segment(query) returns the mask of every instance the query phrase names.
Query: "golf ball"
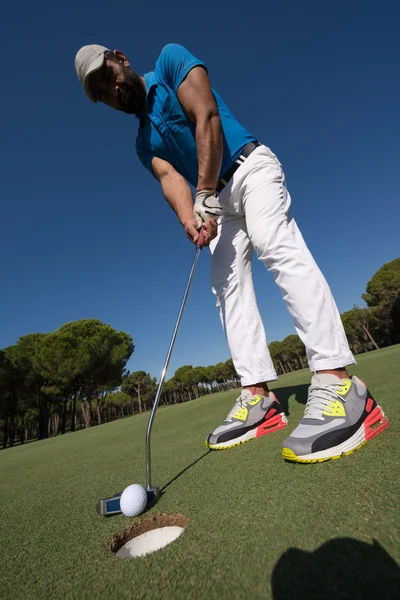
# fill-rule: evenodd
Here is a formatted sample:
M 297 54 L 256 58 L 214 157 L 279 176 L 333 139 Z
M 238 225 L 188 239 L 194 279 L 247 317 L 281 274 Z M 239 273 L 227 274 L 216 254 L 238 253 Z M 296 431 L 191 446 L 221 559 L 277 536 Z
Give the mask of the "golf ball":
M 124 490 L 121 496 L 120 501 L 120 507 L 122 512 L 125 516 L 130 517 L 136 516 L 142 513 L 146 506 L 147 502 L 147 492 L 141 485 L 137 484 L 131 484 Z

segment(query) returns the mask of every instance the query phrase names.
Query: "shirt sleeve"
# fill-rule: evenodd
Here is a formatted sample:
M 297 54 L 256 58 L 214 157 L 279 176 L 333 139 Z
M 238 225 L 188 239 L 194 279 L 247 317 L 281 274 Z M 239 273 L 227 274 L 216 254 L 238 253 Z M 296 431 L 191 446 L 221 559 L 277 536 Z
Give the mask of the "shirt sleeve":
M 194 56 L 185 48 L 179 44 L 171 43 L 163 48 L 157 61 L 156 65 L 156 69 L 159 77 L 163 79 L 166 84 L 176 93 L 180 85 L 190 71 L 192 69 L 197 66 L 202 66 L 207 70 L 205 63 Z
M 150 171 L 151 175 L 153 173 L 151 164 L 154 157 L 154 154 L 146 148 L 144 143 L 139 134 L 136 140 L 136 152 L 139 159 L 142 164 L 146 169 Z

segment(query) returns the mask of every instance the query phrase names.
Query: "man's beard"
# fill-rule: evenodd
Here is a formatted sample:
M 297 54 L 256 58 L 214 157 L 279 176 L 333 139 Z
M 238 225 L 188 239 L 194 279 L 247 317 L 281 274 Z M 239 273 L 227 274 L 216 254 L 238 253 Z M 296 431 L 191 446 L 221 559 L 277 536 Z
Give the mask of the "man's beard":
M 124 83 L 118 85 L 121 90 L 121 95 L 119 100 L 122 111 L 128 114 L 134 114 L 140 112 L 145 109 L 146 103 L 146 92 L 139 76 L 133 71 L 127 67 L 124 67 L 124 72 L 125 78 Z

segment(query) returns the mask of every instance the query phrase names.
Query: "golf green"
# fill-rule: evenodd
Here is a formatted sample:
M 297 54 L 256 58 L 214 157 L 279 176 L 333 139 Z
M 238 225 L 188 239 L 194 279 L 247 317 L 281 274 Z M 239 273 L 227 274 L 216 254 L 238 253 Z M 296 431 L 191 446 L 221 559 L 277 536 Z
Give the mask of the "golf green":
M 152 433 L 153 479 L 164 491 L 159 503 L 141 518 L 157 513 L 182 514 L 189 520 L 185 531 L 176 542 L 153 554 L 139 559 L 117 559 L 110 550 L 111 536 L 135 520 L 121 515 L 107 519 L 95 513 L 97 499 L 122 491 L 130 482 L 145 483 L 144 442 L 148 413 L 59 437 L 9 449 L 0 452 L 0 566 L 0 595 L 1 599 L 54 598 L 208 598 L 324 599 L 393 598 L 400 588 L 399 569 L 395 561 L 400 559 L 399 512 L 399 443 L 400 345 L 358 357 L 358 365 L 350 370 L 363 378 L 390 420 L 389 428 L 348 457 L 319 464 L 301 465 L 284 462 L 281 457 L 282 440 L 297 426 L 304 408 L 310 375 L 306 370 L 282 376 L 272 387 L 289 413 L 289 427 L 224 452 L 208 452 L 203 442 L 207 433 L 220 424 L 236 398 L 237 390 L 208 396 L 180 405 L 159 408 Z

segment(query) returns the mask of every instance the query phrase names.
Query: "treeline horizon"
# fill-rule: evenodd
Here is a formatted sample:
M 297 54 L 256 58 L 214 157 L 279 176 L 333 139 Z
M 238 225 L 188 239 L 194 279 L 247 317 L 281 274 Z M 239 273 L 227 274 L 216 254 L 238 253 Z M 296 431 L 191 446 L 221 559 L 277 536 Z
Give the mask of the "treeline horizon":
M 144 371 L 128 372 L 125 367 L 135 348 L 131 334 L 115 329 L 97 319 L 83 319 L 67 323 L 51 333 L 33 333 L 20 337 L 16 344 L 0 350 L 0 444 L 2 449 L 33 440 L 42 439 L 112 421 L 149 410 L 152 406 L 157 387 L 157 379 Z M 356 306 L 341 315 L 350 346 L 355 355 L 395 344 L 400 342 L 400 257 L 381 267 L 370 280 L 362 297 L 367 306 L 363 308 Z M 177 369 L 172 377 L 164 383 L 160 406 L 185 402 L 204 395 L 239 387 L 240 381 L 231 358 L 216 365 L 200 366 L 185 365 Z M 297 334 L 291 334 L 283 340 L 269 343 L 270 352 L 278 375 L 308 367 L 305 348 Z

